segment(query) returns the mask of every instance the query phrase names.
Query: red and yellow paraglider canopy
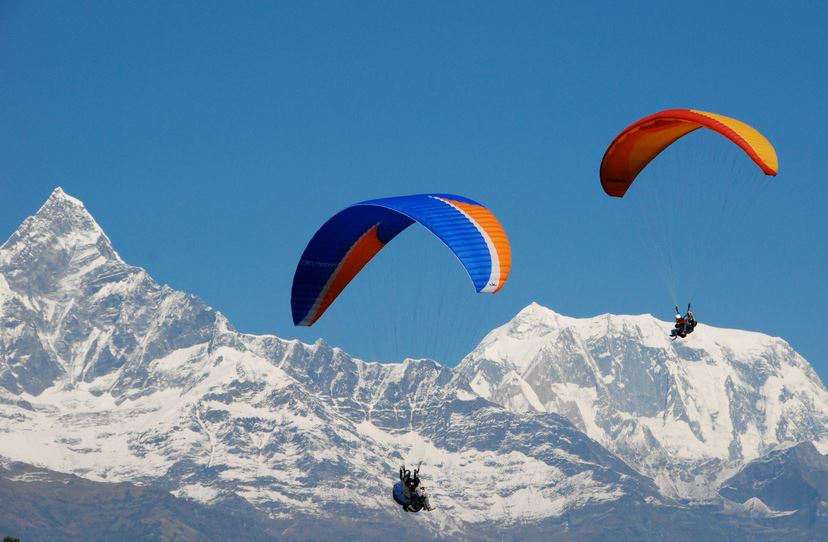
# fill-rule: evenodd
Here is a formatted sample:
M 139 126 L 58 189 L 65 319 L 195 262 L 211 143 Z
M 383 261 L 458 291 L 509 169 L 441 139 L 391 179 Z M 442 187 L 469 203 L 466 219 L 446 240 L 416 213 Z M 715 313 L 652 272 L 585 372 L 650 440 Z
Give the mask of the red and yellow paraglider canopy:
M 772 145 L 762 134 L 752 127 L 738 120 L 717 114 L 689 109 L 672 109 L 659 112 L 639 120 L 622 131 L 613 141 L 607 150 L 601 163 L 600 176 L 603 189 L 610 196 L 623 197 L 639 173 L 661 152 L 681 137 L 700 128 L 707 128 L 724 136 L 743 149 L 762 170 L 767 175 L 775 176 L 778 171 L 778 161 L 776 153 Z

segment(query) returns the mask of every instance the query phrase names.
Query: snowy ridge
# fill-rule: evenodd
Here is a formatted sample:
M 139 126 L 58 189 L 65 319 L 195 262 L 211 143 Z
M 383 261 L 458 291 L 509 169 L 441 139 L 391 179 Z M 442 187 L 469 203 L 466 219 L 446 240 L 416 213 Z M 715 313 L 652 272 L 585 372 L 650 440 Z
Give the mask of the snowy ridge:
M 479 394 L 516 412 L 534 411 L 559 413 L 640 471 L 654 478 L 663 492 L 678 498 L 705 499 L 714 496 L 719 483 L 747 462 L 778 448 L 806 441 L 828 451 L 828 393 L 811 366 L 783 340 L 758 333 L 718 328 L 702 324 L 685 340 L 674 342 L 667 337 L 671 325 L 649 315 L 631 316 L 603 315 L 585 319 L 567 318 L 537 304 L 529 305 L 507 324 L 491 332 L 458 367 Z

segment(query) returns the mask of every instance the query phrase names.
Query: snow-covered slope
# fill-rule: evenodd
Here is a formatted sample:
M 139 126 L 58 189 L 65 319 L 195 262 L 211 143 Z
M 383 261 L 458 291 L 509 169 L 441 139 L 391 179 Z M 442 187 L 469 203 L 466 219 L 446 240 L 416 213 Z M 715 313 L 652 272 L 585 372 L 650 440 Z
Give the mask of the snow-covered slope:
M 811 366 L 783 340 L 758 333 L 712 327 L 702 324 L 686 340 L 671 341 L 668 335 L 671 325 L 649 315 L 633 316 L 604 315 L 585 319 L 570 318 L 533 303 L 505 325 L 492 331 L 458 367 L 479 394 L 516 412 L 558 412 L 641 472 L 654 478 L 665 495 L 699 500 L 713 497 L 719 484 L 746 463 L 775 449 L 806 441 L 828 451 L 828 393 Z
M 130 481 L 160 485 L 175 494 L 208 503 L 237 494 L 278 520 L 295 516 L 335 517 L 351 513 L 357 505 L 364 519 L 398 512 L 390 503 L 389 490 L 399 462 L 426 459 L 425 479 L 440 510 L 422 519 L 444 535 L 467 532 L 467 525 L 498 521 L 503 525 L 560 516 L 570 510 L 625 499 L 639 502 L 659 500 L 655 486 L 557 414 L 515 414 L 479 397 L 457 373 L 430 360 L 410 360 L 397 364 L 365 363 L 321 342 L 309 345 L 274 337 L 239 334 L 223 316 L 196 298 L 155 283 L 144 270 L 124 263 L 81 202 L 58 190 L 0 249 L 0 455 L 98 481 Z

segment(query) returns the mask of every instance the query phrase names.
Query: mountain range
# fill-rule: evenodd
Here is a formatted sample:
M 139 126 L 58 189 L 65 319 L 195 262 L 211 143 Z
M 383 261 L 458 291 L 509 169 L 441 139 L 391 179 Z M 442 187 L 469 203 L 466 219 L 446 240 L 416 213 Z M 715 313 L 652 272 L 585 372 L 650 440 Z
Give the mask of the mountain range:
M 598 540 L 641 539 L 700 540 L 817 540 L 828 535 L 828 393 L 811 366 L 783 340 L 756 333 L 700 325 L 686 341 L 672 342 L 667 335 L 670 325 L 647 315 L 571 319 L 534 303 L 489 335 L 454 369 L 423 358 L 388 364 L 364 362 L 320 340 L 315 344 L 238 332 L 222 314 L 193 296 L 156 283 L 143 269 L 125 263 L 82 202 L 59 190 L 0 247 L 0 490 L 0 532 L 35 540 L 75 539 L 80 524 L 100 540 L 191 539 L 240 540 L 293 539 L 386 539 L 407 528 L 433 539 Z M 424 461 L 424 480 L 438 511 L 408 515 L 392 503 L 389 489 L 402 462 Z

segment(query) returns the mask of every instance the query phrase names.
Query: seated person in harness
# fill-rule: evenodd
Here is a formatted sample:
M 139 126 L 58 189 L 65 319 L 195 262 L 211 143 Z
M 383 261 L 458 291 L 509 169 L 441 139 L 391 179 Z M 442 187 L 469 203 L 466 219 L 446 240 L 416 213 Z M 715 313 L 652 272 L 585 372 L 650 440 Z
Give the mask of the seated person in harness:
M 686 313 L 683 317 L 679 312 L 676 306 L 676 317 L 675 315 L 676 322 L 672 331 L 671 329 L 671 337 L 674 341 L 677 337 L 684 338 L 689 334 L 693 332 L 697 324 L 693 313 L 690 309 L 691 304 L 688 304 L 688 308 Z
M 399 475 L 401 480 L 395 484 L 393 488 L 392 495 L 395 501 L 402 506 L 406 512 L 417 512 L 423 509 L 430 511 L 434 509 L 430 504 L 428 497 L 425 493 L 420 485 L 419 472 L 419 467 L 412 471 L 405 469 L 404 464 L 400 469 Z
M 688 334 L 693 332 L 697 324 L 696 320 L 695 320 L 693 312 L 689 308 L 688 304 L 688 310 L 685 316 L 686 322 L 686 333 Z
M 674 325 L 674 329 L 671 330 L 671 337 L 673 341 L 678 337 L 685 338 L 687 334 L 686 329 L 687 320 L 683 316 L 677 312 L 675 316 L 676 321 Z

